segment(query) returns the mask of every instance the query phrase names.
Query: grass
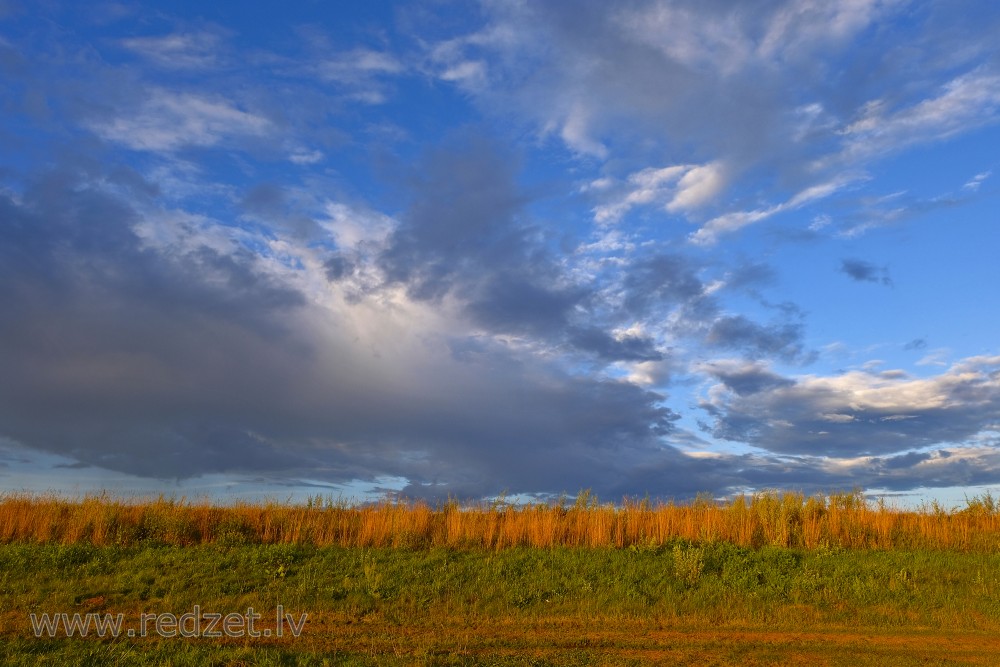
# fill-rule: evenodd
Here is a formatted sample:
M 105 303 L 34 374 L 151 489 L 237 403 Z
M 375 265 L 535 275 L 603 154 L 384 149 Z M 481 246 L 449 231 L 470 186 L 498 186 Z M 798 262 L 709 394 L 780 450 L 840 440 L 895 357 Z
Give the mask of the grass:
M 565 502 L 519 506 L 502 502 L 461 506 L 453 501 L 433 508 L 425 503 L 387 502 L 357 507 L 318 498 L 303 504 L 239 504 L 227 507 L 182 499 L 124 500 L 103 495 L 74 500 L 18 494 L 0 495 L 0 543 L 16 542 L 109 545 L 162 544 L 186 546 L 196 544 L 301 544 L 321 546 L 429 548 L 448 547 L 499 549 L 521 546 L 542 547 L 606 547 L 657 546 L 678 539 L 707 543 L 725 542 L 748 547 L 776 546 L 796 548 L 935 549 L 994 551 L 1000 549 L 1000 507 L 989 494 L 971 499 L 961 511 L 947 512 L 935 504 L 908 511 L 871 503 L 859 492 L 810 496 L 793 493 L 761 493 L 721 503 L 703 498 L 687 504 L 624 500 L 621 504 L 602 503 L 585 491 L 570 506 Z
M 532 656 L 546 663 L 574 664 L 612 655 L 627 663 L 631 655 L 685 643 L 692 650 L 735 651 L 737 646 L 767 648 L 754 638 L 765 634 L 780 654 L 785 643 L 802 654 L 804 636 L 822 654 L 847 658 L 864 641 L 907 636 L 925 647 L 903 645 L 907 652 L 925 652 L 945 638 L 975 637 L 985 652 L 1000 626 L 1000 556 L 982 553 L 834 550 L 754 549 L 723 543 L 699 545 L 680 541 L 659 547 L 635 549 L 515 548 L 500 550 L 358 548 L 269 545 L 170 547 L 15 544 L 0 547 L 0 598 L 3 607 L 0 663 L 15 664 L 48 659 L 53 663 L 115 660 L 122 664 L 277 664 L 319 664 L 335 656 L 338 664 L 445 663 L 455 657 L 485 664 L 521 664 Z M 143 611 L 184 613 L 195 606 L 224 613 L 253 607 L 267 615 L 279 603 L 296 613 L 310 613 L 304 636 L 280 643 L 262 641 L 33 639 L 26 615 L 31 612 L 119 612 L 132 621 Z
M 807 548 L 809 499 L 768 495 L 720 506 L 703 500 L 689 505 L 607 507 L 590 499 L 572 506 L 440 508 L 396 504 L 357 509 L 316 502 L 304 507 L 275 506 L 268 524 L 251 505 L 224 508 L 162 500 L 143 504 L 100 498 L 75 502 L 8 496 L 0 502 L 0 524 L 6 532 L 32 515 L 39 524 L 34 531 L 7 532 L 0 548 L 0 664 L 240 665 L 513 664 L 991 664 L 1000 647 L 1000 559 L 993 534 L 957 538 L 977 525 L 987 532 L 996 512 L 987 499 L 974 499 L 963 511 L 899 513 L 891 523 L 885 506 L 869 506 L 854 495 L 825 499 L 817 524 L 818 544 Z M 294 614 L 310 614 L 302 637 L 276 639 L 34 638 L 28 613 L 123 613 L 128 628 L 144 612 L 242 612 L 251 606 L 268 617 L 278 604 Z M 528 538 L 501 540 L 496 535 L 534 535 L 529 519 L 546 522 L 550 544 L 539 549 Z M 701 539 L 688 537 L 687 518 L 715 516 L 714 532 L 697 531 Z M 408 532 L 406 537 L 383 537 L 377 519 Z M 741 528 L 753 528 L 746 544 L 720 538 Z M 880 533 L 878 519 L 893 529 Z

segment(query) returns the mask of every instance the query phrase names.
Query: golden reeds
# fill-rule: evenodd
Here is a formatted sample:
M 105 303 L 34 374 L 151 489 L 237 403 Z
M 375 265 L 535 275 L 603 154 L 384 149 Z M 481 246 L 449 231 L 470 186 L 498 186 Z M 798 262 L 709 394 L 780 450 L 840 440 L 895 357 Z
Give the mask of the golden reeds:
M 547 547 L 649 547 L 680 539 L 701 542 L 727 541 L 744 547 L 777 546 L 803 548 L 1000 550 L 1000 506 L 989 494 L 969 500 L 964 509 L 948 512 L 935 503 L 915 510 L 892 509 L 883 502 L 871 503 L 857 492 L 811 496 L 795 493 L 764 492 L 720 502 L 702 497 L 685 504 L 627 500 L 619 504 L 600 504 L 590 493 L 582 493 L 571 506 L 564 502 L 541 504 L 482 503 L 462 506 L 453 501 L 433 507 L 424 502 L 391 501 L 355 506 L 315 498 L 306 503 L 241 503 L 225 506 L 183 499 L 127 500 L 105 494 L 73 500 L 50 495 L 0 494 L 0 542 L 185 545 L 205 543 L 338 545 L 348 547 L 468 547 L 496 549 L 518 546 Z

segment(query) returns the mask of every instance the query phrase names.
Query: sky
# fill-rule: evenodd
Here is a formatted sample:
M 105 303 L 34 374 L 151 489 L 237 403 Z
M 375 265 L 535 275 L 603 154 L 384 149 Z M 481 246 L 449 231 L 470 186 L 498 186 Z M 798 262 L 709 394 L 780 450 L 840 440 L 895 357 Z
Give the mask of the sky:
M 0 0 L 0 491 L 94 492 L 279 499 L 318 495 L 364 500 L 389 495 L 417 499 L 548 498 L 589 488 L 601 499 L 721 497 L 773 488 L 810 494 L 858 488 L 902 503 L 953 502 L 1000 486 L 1000 197 L 1000 8 L 991 0 L 726 0 L 311 2 L 78 2 Z

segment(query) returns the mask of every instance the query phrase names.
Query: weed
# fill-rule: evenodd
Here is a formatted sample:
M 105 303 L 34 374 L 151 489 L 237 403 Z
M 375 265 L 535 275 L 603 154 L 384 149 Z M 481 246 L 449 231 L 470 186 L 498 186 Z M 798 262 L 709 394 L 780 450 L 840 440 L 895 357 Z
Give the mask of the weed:
M 674 575 L 687 586 L 692 587 L 697 585 L 703 573 L 705 563 L 703 550 L 699 547 L 676 544 L 672 550 Z

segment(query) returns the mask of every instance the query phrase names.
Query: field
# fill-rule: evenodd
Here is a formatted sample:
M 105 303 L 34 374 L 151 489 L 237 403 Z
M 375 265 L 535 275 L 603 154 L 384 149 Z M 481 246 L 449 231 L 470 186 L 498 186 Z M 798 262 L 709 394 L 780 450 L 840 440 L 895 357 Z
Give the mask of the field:
M 763 494 L 722 504 L 704 500 L 681 505 L 634 502 L 611 506 L 582 493 L 575 502 L 532 506 L 393 503 L 355 508 L 318 498 L 306 504 L 216 506 L 179 500 L 129 501 L 104 496 L 75 501 L 15 495 L 0 498 L 0 664 L 219 664 L 499 664 L 997 664 L 1000 649 L 1000 515 L 992 497 L 972 498 L 962 510 L 949 512 L 933 506 L 907 512 L 869 503 L 855 493 L 821 497 Z M 256 636 L 125 636 L 124 630 L 139 628 L 142 616 L 169 612 L 192 621 L 214 615 L 260 613 Z M 119 636 L 66 636 L 65 626 L 36 638 L 30 614 L 122 615 Z M 280 606 L 302 630 L 296 638 L 287 622 L 280 638 L 274 612 Z M 194 623 L 160 627 L 179 635 Z

